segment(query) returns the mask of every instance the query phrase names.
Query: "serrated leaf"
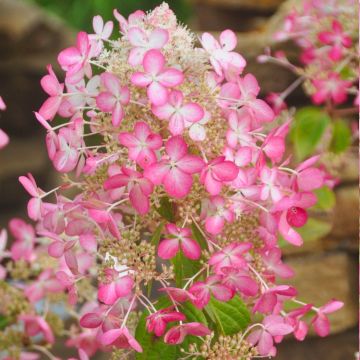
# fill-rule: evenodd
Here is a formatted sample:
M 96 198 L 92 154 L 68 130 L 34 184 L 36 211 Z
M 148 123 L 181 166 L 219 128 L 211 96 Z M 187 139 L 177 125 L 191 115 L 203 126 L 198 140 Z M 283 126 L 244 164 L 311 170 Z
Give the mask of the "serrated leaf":
M 247 327 L 250 322 L 250 315 L 249 311 L 246 306 L 237 294 L 234 298 L 227 302 L 222 302 L 212 298 L 207 306 L 207 308 L 214 317 L 216 321 L 219 330 L 222 334 L 227 335 L 232 335 L 237 333 L 243 330 Z
M 326 186 L 322 186 L 324 187 L 315 190 L 314 192 L 317 198 L 317 202 L 314 208 L 324 210 L 329 210 L 333 208 L 334 208 L 336 201 L 335 193 L 328 187 Z
M 351 144 L 351 133 L 350 129 L 346 123 L 344 121 L 340 120 L 336 120 L 333 124 L 333 133 L 331 142 L 330 146 L 330 150 L 336 154 L 338 154 L 345 151 Z
M 173 205 L 167 197 L 163 197 L 160 201 L 160 207 L 158 208 L 156 208 L 156 210 L 162 217 L 170 222 L 174 222 L 175 218 L 174 213 L 174 209 Z
M 301 109 L 296 113 L 295 118 L 293 134 L 294 140 L 294 145 L 297 156 L 299 160 L 302 160 L 309 155 L 313 153 L 320 141 L 326 129 L 330 122 L 329 116 L 319 108 L 313 107 L 306 107 Z

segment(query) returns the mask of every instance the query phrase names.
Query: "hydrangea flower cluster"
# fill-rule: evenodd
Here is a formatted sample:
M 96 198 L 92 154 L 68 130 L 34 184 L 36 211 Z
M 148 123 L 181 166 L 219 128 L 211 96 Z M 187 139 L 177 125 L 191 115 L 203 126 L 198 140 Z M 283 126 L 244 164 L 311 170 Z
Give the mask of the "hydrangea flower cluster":
M 275 109 L 280 110 L 285 107 L 284 99 L 300 84 L 304 82 L 304 88 L 314 104 L 318 105 L 322 104 L 331 110 L 352 100 L 355 106 L 359 105 L 358 85 L 358 18 L 354 10 L 357 6 L 355 0 L 308 0 L 301 3 L 298 8 L 293 8 L 285 20 L 283 29 L 276 33 L 275 38 L 279 41 L 293 39 L 301 49 L 300 59 L 304 67 L 300 68 L 290 63 L 283 52 L 279 52 L 272 56 L 268 53 L 259 57 L 261 61 L 272 61 L 282 65 L 295 72 L 300 77 L 282 94 L 270 94 L 269 101 L 273 104 Z
M 195 35 L 178 23 L 174 14 L 165 3 L 146 14 L 139 10 L 126 19 L 115 10 L 114 14 L 120 27 L 120 38 L 112 41 L 113 22 L 105 22 L 98 15 L 94 19 L 94 34 L 79 32 L 75 46 L 65 49 L 59 54 L 58 61 L 65 74 L 64 84 L 59 80 L 50 65 L 40 84 L 49 96 L 35 116 L 47 131 L 46 142 L 49 157 L 57 171 L 63 175 L 61 185 L 49 191 L 41 190 L 32 175 L 20 176 L 20 182 L 29 195 L 28 214 L 36 227 L 14 218 L 8 228 L 15 241 L 6 251 L 7 232 L 1 231 L 0 255 L 4 265 L 1 269 L 1 279 L 13 278 L 15 287 L 0 282 L 0 296 L 10 300 L 0 305 L 0 313 L 6 324 L 1 327 L 0 346 L 4 359 L 38 359 L 41 352 L 51 359 L 57 359 L 50 351 L 56 336 L 67 336 L 66 345 L 78 349 L 78 359 L 89 359 L 98 351 L 111 351 L 113 359 L 126 359 L 131 352 L 136 352 L 136 359 L 161 358 L 165 354 L 174 359 L 247 359 L 276 355 L 276 345 L 290 332 L 299 340 L 305 339 L 310 324 L 321 337 L 330 333 L 328 315 L 342 307 L 343 303 L 333 300 L 320 307 L 298 301 L 296 289 L 277 280 L 292 278 L 293 270 L 281 260 L 282 255 L 278 243 L 279 235 L 296 247 L 302 244 L 301 235 L 295 230 L 307 222 L 307 210 L 317 202 L 313 192 L 327 181 L 324 172 L 316 167 L 317 156 L 310 158 L 293 169 L 288 167 L 289 159 L 285 157 L 285 141 L 291 118 L 277 126 L 273 124 L 274 112 L 259 96 L 259 84 L 252 74 L 244 73 L 246 63 L 243 57 L 234 51 L 238 40 L 231 30 L 222 31 L 218 40 L 208 33 L 201 35 L 199 48 Z M 56 115 L 68 120 L 54 125 Z M 73 319 L 70 329 L 63 328 L 69 317 Z M 55 305 L 63 304 L 66 318 Z

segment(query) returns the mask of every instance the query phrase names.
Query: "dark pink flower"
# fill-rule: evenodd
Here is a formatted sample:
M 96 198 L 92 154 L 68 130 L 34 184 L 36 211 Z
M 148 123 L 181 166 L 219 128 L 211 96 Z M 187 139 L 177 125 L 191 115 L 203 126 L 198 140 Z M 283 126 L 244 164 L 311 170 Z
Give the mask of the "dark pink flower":
M 166 227 L 167 232 L 169 235 L 164 239 L 160 243 L 158 249 L 158 256 L 164 259 L 170 259 L 174 257 L 179 250 L 180 247 L 185 256 L 193 260 L 199 259 L 201 255 L 201 249 L 198 243 L 192 238 L 192 234 L 190 228 L 180 228 L 173 224 L 167 224 Z
M 157 163 L 151 165 L 145 169 L 144 175 L 152 181 L 156 185 L 163 183 L 165 189 L 168 194 L 176 198 L 181 198 L 185 196 L 189 193 L 193 183 L 192 174 L 199 173 L 203 167 L 204 163 L 201 158 L 187 153 L 187 144 L 181 136 L 175 136 L 168 140 L 165 146 L 166 152 L 168 156 Z
M 330 323 L 328 318 L 329 317 L 325 316 L 336 311 L 340 309 L 344 306 L 344 303 L 340 301 L 332 300 L 326 304 L 318 309 L 317 314 L 313 319 L 312 322 L 315 331 L 319 336 L 323 337 L 327 336 L 330 332 Z
M 257 282 L 249 276 L 249 274 L 243 270 L 232 267 L 221 267 L 221 271 L 223 275 L 222 283 L 235 292 L 238 292 L 246 296 L 255 296 L 259 289 Z
M 192 323 L 187 323 L 176 326 L 172 328 L 165 334 L 164 339 L 165 343 L 174 345 L 177 344 L 181 344 L 184 340 L 187 335 L 199 336 L 203 336 L 210 335 L 211 331 L 204 325 L 200 323 L 194 322 L 190 322 Z
M 19 316 L 19 320 L 22 320 L 24 323 L 25 331 L 27 335 L 31 337 L 39 335 L 42 335 L 45 341 L 50 344 L 53 344 L 55 341 L 54 335 L 49 325 L 44 319 L 44 318 L 39 316 L 33 315 L 29 315 L 25 314 Z
M 222 276 L 218 275 L 212 275 L 207 278 L 205 282 L 200 281 L 193 284 L 189 290 L 190 293 L 193 294 L 194 298 L 192 301 L 197 308 L 202 309 L 209 303 L 212 294 L 217 300 L 226 302 L 230 300 L 234 295 L 233 290 L 224 283 L 222 281 Z
M 284 317 L 276 315 L 271 315 L 264 318 L 261 329 L 253 330 L 247 338 L 248 341 L 255 346 L 256 345 L 259 355 L 264 356 L 276 356 L 276 350 L 274 347 L 274 337 L 287 335 L 293 332 L 293 327 L 285 322 Z
M 129 158 L 137 162 L 144 169 L 148 166 L 156 162 L 156 157 L 155 150 L 158 150 L 162 145 L 162 140 L 161 136 L 152 132 L 148 124 L 144 122 L 136 122 L 134 129 L 134 133 L 124 132 L 119 133 L 119 141 L 122 145 L 126 146 L 129 150 Z
M 129 191 L 129 198 L 131 203 L 137 212 L 141 214 L 144 214 L 148 212 L 150 207 L 149 200 L 149 196 L 153 190 L 153 184 L 148 178 L 144 177 L 141 173 L 136 171 L 129 168 L 123 167 L 122 170 L 122 174 L 119 174 L 112 176 L 105 181 L 104 186 L 104 190 L 110 190 L 126 186 Z
M 222 267 L 232 267 L 238 269 L 247 269 L 247 263 L 243 256 L 252 248 L 252 244 L 244 242 L 245 243 L 235 243 L 235 242 L 228 245 L 221 250 L 215 253 L 210 257 L 209 261 L 209 265 L 213 266 L 216 273 L 222 273 Z
M 122 349 L 133 349 L 137 352 L 143 352 L 141 345 L 137 341 L 130 333 L 126 327 L 122 327 L 119 329 L 113 329 L 105 332 L 101 335 L 100 340 L 101 344 L 105 346 L 113 346 Z
M 234 180 L 237 176 L 239 171 L 238 167 L 231 161 L 227 161 L 224 156 L 220 156 L 209 162 L 203 169 L 200 176 L 200 182 L 205 185 L 206 190 L 212 195 L 218 195 L 221 191 L 223 184 L 230 181 Z
M 130 294 L 134 284 L 133 278 L 129 275 L 124 275 L 124 273 L 119 274 L 116 270 L 112 269 L 106 269 L 106 283 L 101 283 L 98 288 L 98 299 L 105 304 L 110 305 L 114 304 L 116 300 L 120 298 L 125 297 Z
M 162 309 L 152 314 L 147 317 L 146 327 L 148 332 L 154 332 L 156 336 L 160 337 L 165 333 L 167 324 L 170 322 L 180 321 L 184 321 L 186 319 L 185 315 L 180 312 L 173 310 L 173 306 L 168 308 Z

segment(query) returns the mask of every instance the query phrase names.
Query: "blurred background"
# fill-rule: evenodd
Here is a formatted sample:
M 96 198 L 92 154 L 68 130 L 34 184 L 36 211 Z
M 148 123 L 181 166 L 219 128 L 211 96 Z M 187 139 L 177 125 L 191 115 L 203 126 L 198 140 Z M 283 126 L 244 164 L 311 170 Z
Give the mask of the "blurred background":
M 11 144 L 0 152 L 0 229 L 14 216 L 26 217 L 25 210 L 28 197 L 18 183 L 17 178 L 25 172 L 33 173 L 41 187 L 49 188 L 58 181 L 47 156 L 44 144 L 44 132 L 35 120 L 32 112 L 38 109 L 45 98 L 39 83 L 47 64 L 55 65 L 58 52 L 73 43 L 78 29 L 91 31 L 92 16 L 99 14 L 106 20 L 112 19 L 112 12 L 115 7 L 125 16 L 137 9 L 148 10 L 163 2 L 155 0 L 0 0 L 0 93 L 7 105 L 7 111 L 0 115 L 0 125 L 11 137 Z M 304 300 L 320 304 L 333 297 L 345 302 L 345 308 L 332 316 L 332 335 L 324 340 L 311 336 L 302 343 L 286 340 L 279 346 L 279 360 L 352 360 L 357 349 L 358 299 L 358 165 L 357 148 L 348 154 L 346 163 L 341 164 L 341 184 L 336 190 L 336 206 L 333 211 L 317 214 L 328 225 L 327 231 L 311 234 L 302 249 L 285 248 L 286 260 L 298 272 L 293 282 Z M 292 61 L 296 61 L 298 50 L 292 43 L 277 45 L 272 44 L 272 34 L 281 25 L 285 15 L 296 0 L 167 0 L 180 20 L 195 31 L 206 31 L 217 32 L 229 27 L 238 33 L 238 50 L 248 61 L 247 71 L 254 73 L 258 78 L 263 94 L 284 90 L 294 79 L 294 75 L 282 68 L 267 64 L 257 64 L 256 58 L 267 45 L 286 51 Z M 289 105 L 302 106 L 310 102 L 299 88 L 289 99 Z M 66 358 L 61 349 L 59 353 L 61 358 Z

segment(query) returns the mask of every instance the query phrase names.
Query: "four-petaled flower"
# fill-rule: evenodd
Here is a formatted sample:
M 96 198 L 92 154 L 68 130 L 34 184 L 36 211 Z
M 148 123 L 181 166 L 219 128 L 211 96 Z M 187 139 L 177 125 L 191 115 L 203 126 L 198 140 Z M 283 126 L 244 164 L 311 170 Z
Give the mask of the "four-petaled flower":
M 173 68 L 165 68 L 165 57 L 159 50 L 151 49 L 145 55 L 142 63 L 145 72 L 136 72 L 131 75 L 131 82 L 136 86 L 143 87 L 147 87 L 147 95 L 151 103 L 156 106 L 164 105 L 168 100 L 168 88 L 174 87 L 181 84 L 184 79 L 184 75 L 180 70 Z
M 147 331 L 151 333 L 152 332 L 159 337 L 165 333 L 167 324 L 171 322 L 184 321 L 186 318 L 184 314 L 180 312 L 173 310 L 173 306 L 168 308 L 165 308 L 153 313 L 147 317 L 146 324 Z

